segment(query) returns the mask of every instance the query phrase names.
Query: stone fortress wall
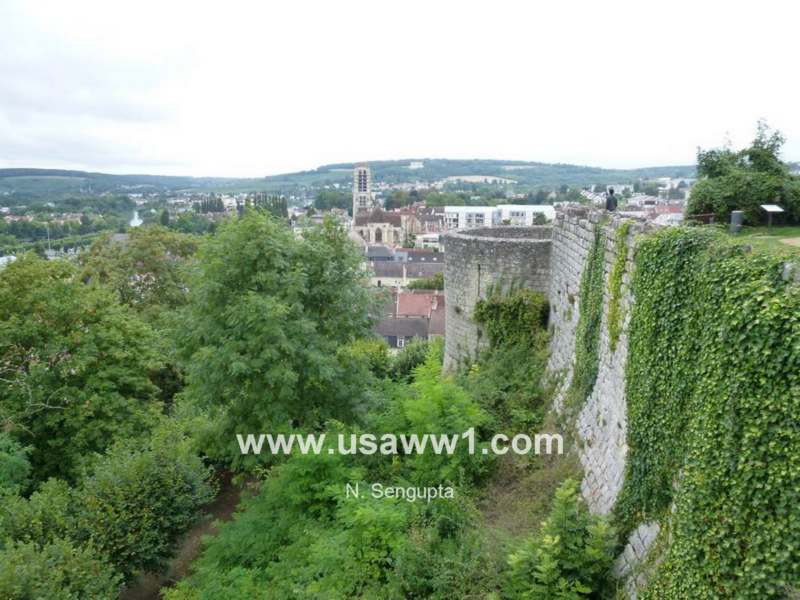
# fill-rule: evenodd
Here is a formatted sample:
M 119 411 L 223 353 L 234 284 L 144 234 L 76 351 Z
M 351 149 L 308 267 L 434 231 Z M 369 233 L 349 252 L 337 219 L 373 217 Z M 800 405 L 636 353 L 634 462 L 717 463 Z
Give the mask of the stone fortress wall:
M 480 348 L 486 342 L 472 316 L 475 305 L 494 286 L 518 285 L 548 294 L 550 282 L 551 256 L 551 226 L 522 227 L 500 226 L 455 231 L 445 234 L 443 238 L 445 257 L 445 303 L 446 311 L 444 368 L 451 369 L 462 359 L 475 356 Z
M 574 359 L 575 337 L 580 310 L 580 285 L 583 271 L 595 237 L 595 226 L 603 227 L 605 234 L 605 267 L 604 306 L 600 337 L 598 377 L 594 388 L 577 417 L 576 426 L 580 457 L 584 470 L 582 494 L 593 513 L 608 514 L 613 507 L 623 483 L 626 455 L 627 412 L 625 394 L 625 368 L 628 350 L 627 331 L 631 303 L 630 284 L 634 263 L 634 237 L 651 226 L 634 218 L 628 234 L 626 268 L 622 286 L 620 304 L 624 318 L 622 331 L 614 352 L 610 351 L 607 318 L 609 299 L 608 278 L 616 257 L 616 231 L 624 220 L 619 216 L 575 205 L 558 210 L 552 226 L 529 228 L 498 227 L 450 233 L 443 238 L 446 255 L 445 278 L 446 311 L 445 368 L 452 368 L 462 357 L 475 355 L 482 342 L 477 325 L 471 321 L 472 310 L 492 282 L 515 279 L 526 287 L 546 293 L 550 303 L 551 353 L 548 369 L 561 378 L 561 390 L 555 408 L 560 409 L 563 394 L 570 384 Z M 635 530 L 615 565 L 616 574 L 624 580 L 628 597 L 634 598 L 644 575 L 637 572 L 658 532 L 658 524 L 648 522 Z
M 627 405 L 625 395 L 625 369 L 628 352 L 627 330 L 633 299 L 629 289 L 634 266 L 635 238 L 653 225 L 632 218 L 626 245 L 627 256 L 620 297 L 623 325 L 615 350 L 611 350 L 608 330 L 609 276 L 616 258 L 617 230 L 624 220 L 616 214 L 605 220 L 607 213 L 589 210 L 583 207 L 571 207 L 557 213 L 553 226 L 553 234 L 550 297 L 551 354 L 548 369 L 562 376 L 561 394 L 556 399 L 556 408 L 560 408 L 562 398 L 571 381 L 574 358 L 576 328 L 578 323 L 581 279 L 595 236 L 595 226 L 603 227 L 605 236 L 603 310 L 598 353 L 599 363 L 596 383 L 576 419 L 576 431 L 584 477 L 581 484 L 582 495 L 594 513 L 609 514 L 613 508 L 624 481 L 627 450 Z M 622 554 L 618 557 L 614 568 L 616 576 L 622 579 L 628 598 L 635 598 L 637 587 L 644 585 L 646 574 L 639 571 L 659 531 L 659 524 L 655 523 L 642 523 L 630 536 Z

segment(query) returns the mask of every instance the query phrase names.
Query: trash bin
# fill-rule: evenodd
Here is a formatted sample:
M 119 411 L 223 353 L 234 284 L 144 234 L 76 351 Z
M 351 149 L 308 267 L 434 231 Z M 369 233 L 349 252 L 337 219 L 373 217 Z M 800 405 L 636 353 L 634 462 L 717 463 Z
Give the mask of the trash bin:
M 735 234 L 739 233 L 741 231 L 743 223 L 743 218 L 744 214 L 743 211 L 737 211 L 732 211 L 731 215 L 730 228 L 730 233 Z

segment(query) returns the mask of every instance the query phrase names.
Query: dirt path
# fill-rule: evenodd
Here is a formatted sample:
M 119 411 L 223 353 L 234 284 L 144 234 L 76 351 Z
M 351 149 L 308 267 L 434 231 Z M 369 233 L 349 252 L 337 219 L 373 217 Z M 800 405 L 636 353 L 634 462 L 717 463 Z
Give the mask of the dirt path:
M 169 563 L 166 571 L 163 575 L 148 574 L 141 576 L 120 594 L 119 600 L 160 600 L 160 590 L 165 587 L 170 587 L 189 574 L 191 564 L 199 555 L 202 549 L 202 536 L 215 534 L 214 521 L 226 521 L 230 520 L 240 500 L 241 489 L 232 483 L 230 472 L 223 472 L 218 475 L 220 491 L 215 500 L 203 509 L 203 513 L 199 521 L 188 531 L 180 542 L 175 556 Z

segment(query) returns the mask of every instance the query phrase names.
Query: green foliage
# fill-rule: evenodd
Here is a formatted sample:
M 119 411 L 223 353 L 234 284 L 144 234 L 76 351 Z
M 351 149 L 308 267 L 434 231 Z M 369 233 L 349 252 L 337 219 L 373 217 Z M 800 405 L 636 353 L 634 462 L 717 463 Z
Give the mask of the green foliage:
M 113 600 L 118 597 L 120 578 L 106 562 L 97 558 L 91 547 L 80 547 L 67 540 L 55 540 L 40 548 L 32 543 L 15 543 L 0 551 L 0 597 L 6 600 Z
M 263 210 L 278 220 L 284 219 L 288 219 L 288 207 L 287 198 L 282 195 L 272 195 L 266 196 L 262 194 L 257 194 L 252 200 L 248 200 L 248 206 L 253 206 Z
M 339 359 L 336 347 L 368 334 L 370 293 L 361 283 L 363 279 L 359 254 L 343 230 L 327 219 L 322 227 L 311 228 L 300 240 L 286 227 L 263 213 L 249 209 L 241 219 L 230 219 L 222 224 L 214 237 L 206 240 L 201 249 L 197 277 L 193 280 L 191 302 L 185 313 L 179 343 L 186 367 L 188 396 L 219 415 L 223 454 L 242 460 L 233 433 L 267 431 L 276 426 L 296 425 L 313 427 L 330 417 L 348 415 L 357 399 L 362 369 L 348 369 Z
M 427 278 L 416 279 L 410 282 L 406 287 L 410 290 L 444 290 L 444 273 L 437 273 L 432 276 Z
M 603 310 L 603 296 L 605 281 L 605 235 L 601 224 L 595 225 L 594 239 L 588 255 L 582 276 L 579 297 L 579 316 L 576 333 L 575 346 L 575 359 L 572 379 L 568 396 L 572 405 L 581 405 L 591 393 L 597 377 L 599 366 L 599 348 L 600 332 Z
M 143 434 L 153 425 L 159 412 L 158 389 L 149 378 L 163 365 L 152 329 L 137 318 L 127 307 L 119 305 L 110 290 L 80 282 L 73 265 L 66 261 L 47 261 L 26 254 L 0 271 L 0 422 L 19 442 L 32 448 L 30 457 L 35 479 L 40 481 L 52 475 L 73 478 L 81 462 L 93 452 L 101 452 L 117 438 L 128 438 Z
M 389 372 L 392 379 L 401 382 L 410 382 L 413 375 L 414 369 L 423 363 L 434 345 L 438 347 L 439 354 L 443 353 L 443 343 L 439 342 L 420 339 L 415 339 L 407 344 L 392 357 Z
M 190 442 L 168 422 L 155 433 L 151 441 L 142 448 L 141 443 L 129 442 L 115 447 L 106 455 L 98 458 L 91 473 L 86 476 L 79 487 L 71 488 L 61 481 L 49 480 L 27 500 L 18 496 L 6 498 L 0 510 L 0 540 L 12 540 L 42 548 L 61 539 L 69 539 L 80 545 L 90 544 L 97 556 L 106 557 L 119 573 L 128 578 L 140 569 L 158 570 L 170 556 L 178 537 L 196 517 L 198 508 L 211 499 L 213 491 L 208 482 L 209 472 L 191 450 Z
M 379 378 L 387 377 L 391 369 L 392 358 L 390 357 L 388 344 L 382 338 L 361 338 L 339 348 L 339 356 L 350 361 L 355 365 L 361 365 L 366 366 L 373 375 Z
M 518 289 L 514 288 L 504 291 L 501 286 L 494 286 L 487 294 L 486 298 L 478 301 L 475 307 L 473 315 L 474 320 L 481 325 L 486 332 L 491 345 L 510 344 L 528 340 L 538 332 L 546 328 L 548 316 L 548 303 L 543 294 L 525 289 Z
M 615 351 L 621 332 L 624 317 L 620 303 L 622 290 L 622 283 L 626 268 L 628 252 L 627 240 L 630 230 L 631 222 L 625 221 L 617 228 L 615 242 L 615 259 L 609 277 L 608 333 L 609 337 L 609 345 L 611 352 Z
M 173 232 L 158 226 L 142 226 L 130 230 L 125 241 L 117 241 L 111 235 L 95 243 L 88 252 L 82 253 L 79 258 L 82 268 L 80 272 L 81 279 L 88 282 L 97 282 L 107 285 L 116 291 L 121 302 L 134 308 L 151 320 L 167 309 L 173 309 L 186 304 L 188 295 L 186 263 L 197 252 L 197 241 L 190 236 Z
M 16 494 L 25 490 L 28 486 L 31 473 L 31 467 L 28 457 L 31 448 L 24 447 L 11 437 L 8 433 L 0 432 L 0 498 L 7 494 Z
M 540 293 L 525 289 L 512 288 L 503 292 L 499 285 L 475 305 L 474 318 L 488 334 L 490 345 L 481 355 L 478 364 L 473 365 L 464 377 L 464 385 L 485 409 L 495 418 L 497 426 L 533 428 L 539 425 L 546 409 L 549 392 L 542 383 L 548 357 L 548 335 L 546 330 L 548 315 L 547 299 Z
M 785 140 L 778 131 L 771 132 L 764 122 L 759 122 L 756 136 L 750 147 L 737 151 L 726 148 L 698 151 L 698 181 L 692 190 L 687 208 L 687 215 L 713 213 L 718 220 L 726 223 L 732 210 L 742 210 L 747 224 L 758 224 L 763 222 L 765 214 L 760 205 L 777 203 L 785 208 L 791 221 L 800 222 L 800 177 L 790 174 L 788 166 L 780 160 L 780 152 Z
M 77 512 L 80 507 L 74 490 L 63 481 L 51 479 L 44 483 L 27 499 L 20 496 L 11 496 L 4 498 L 0 510 L 0 547 L 7 539 L 23 543 L 33 543 L 39 548 L 56 539 L 74 536 L 76 529 Z
M 229 582 L 225 598 L 246 599 L 256 589 L 260 598 L 394 598 L 413 597 L 450 598 L 454 590 L 468 590 L 470 584 L 483 579 L 481 551 L 477 539 L 465 532 L 474 527 L 474 509 L 466 495 L 453 500 L 416 501 L 373 497 L 368 489 L 372 481 L 391 481 L 391 485 L 426 486 L 462 482 L 466 488 L 481 477 L 487 461 L 481 456 L 466 455 L 466 445 L 452 456 L 429 453 L 397 456 L 390 461 L 382 457 L 322 452 L 318 454 L 298 454 L 271 470 L 258 495 L 247 501 L 232 523 L 226 524 L 196 563 L 196 573 L 167 594 L 170 600 L 184 600 L 214 597 L 220 581 Z M 441 356 L 435 347 L 424 364 L 417 368 L 414 385 L 392 384 L 398 391 L 392 402 L 367 418 L 368 431 L 400 433 L 425 432 L 460 433 L 471 427 L 480 427 L 487 417 L 459 386 L 441 375 Z M 361 497 L 345 497 L 344 483 L 361 484 Z M 330 440 L 344 425 L 329 423 Z
M 482 354 L 478 363 L 472 366 L 463 377 L 463 385 L 477 401 L 493 418 L 492 428 L 517 431 L 521 428 L 525 430 L 533 430 L 540 425 L 549 406 L 551 391 L 543 379 L 549 355 L 547 342 L 548 338 L 546 331 L 541 331 L 531 343 L 514 343 L 491 348 Z
M 508 562 L 507 584 L 503 590 L 505 597 L 516 600 L 579 600 L 585 598 L 599 598 L 614 556 L 615 534 L 603 517 L 591 515 L 580 497 L 577 483 L 573 480 L 566 480 L 556 492 L 551 513 L 539 532 L 510 554 Z
M 316 210 L 325 211 L 334 208 L 338 208 L 352 212 L 352 195 L 344 191 L 330 190 L 320 190 L 315 197 L 313 206 Z
M 626 381 L 628 409 L 628 470 L 616 512 L 625 532 L 641 521 L 669 517 L 672 542 L 647 593 L 655 598 L 784 597 L 789 587 L 800 585 L 800 517 L 800 430 L 796 427 L 800 357 L 800 287 L 783 279 L 784 261 L 770 253 L 750 253 L 707 231 L 677 228 L 646 237 L 637 250 Z
M 441 361 L 435 352 L 431 352 L 424 363 L 415 369 L 415 377 L 412 387 L 415 393 L 404 399 L 400 405 L 402 419 L 399 423 L 391 419 L 391 430 L 422 434 L 432 432 L 450 434 L 460 434 L 471 428 L 479 428 L 487 423 L 489 417 L 476 401 L 449 377 L 443 377 L 441 371 Z M 477 450 L 475 455 L 468 455 L 466 444 L 462 443 L 453 455 L 427 453 L 409 456 L 406 460 L 408 471 L 405 476 L 415 484 L 432 485 L 448 482 L 470 485 L 486 474 L 488 459 Z
M 208 484 L 209 472 L 191 451 L 186 440 L 176 439 L 168 429 L 153 440 L 150 447 L 142 449 L 130 444 L 117 447 L 97 465 L 90 477 L 85 480 L 81 492 L 78 525 L 79 536 L 91 540 L 99 551 L 110 557 L 118 571 L 128 577 L 139 570 L 159 571 L 172 553 L 173 547 L 179 536 L 195 520 L 198 509 L 213 497 L 213 490 Z

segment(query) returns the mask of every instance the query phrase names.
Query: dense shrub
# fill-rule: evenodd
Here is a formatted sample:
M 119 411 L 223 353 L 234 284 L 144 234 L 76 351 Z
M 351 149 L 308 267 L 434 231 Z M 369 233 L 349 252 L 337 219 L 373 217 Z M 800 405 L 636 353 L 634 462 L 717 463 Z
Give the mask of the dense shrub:
M 189 449 L 187 441 L 170 437 L 168 432 L 162 432 L 163 437 L 154 439 L 149 448 L 138 448 L 130 444 L 118 446 L 96 466 L 92 474 L 84 482 L 79 498 L 80 504 L 76 536 L 92 541 L 97 549 L 109 557 L 117 569 L 127 577 L 140 570 L 158 571 L 172 554 L 174 545 L 180 535 L 196 518 L 198 509 L 213 497 L 213 489 L 208 485 L 209 471 Z
M 42 547 L 32 543 L 15 543 L 0 551 L 0 597 L 6 600 L 112 600 L 117 599 L 121 580 L 108 563 L 98 557 L 91 547 L 78 547 L 68 540 L 56 539 Z
M 335 454 L 296 454 L 270 472 L 258 496 L 246 502 L 234 521 L 224 526 L 197 562 L 197 573 L 168 594 L 170 600 L 204 598 L 219 587 L 219 581 L 229 581 L 233 591 L 226 598 L 245 598 L 254 589 L 261 589 L 256 598 L 403 598 L 426 592 L 434 597 L 447 598 L 448 587 L 482 579 L 476 541 L 460 537 L 470 525 L 470 500 L 415 501 L 373 497 L 368 489 L 372 482 L 418 487 L 459 484 L 461 495 L 483 475 L 488 464 L 478 444 L 475 456 L 467 455 L 468 446 L 462 442 L 454 455 L 427 453 L 391 457 Z M 372 433 L 461 433 L 472 427 L 480 428 L 487 416 L 462 388 L 442 375 L 438 348 L 432 348 L 425 363 L 416 368 L 413 386 L 383 381 L 397 389 L 390 402 L 368 417 L 367 430 Z M 328 441 L 333 444 L 337 432 L 353 430 L 340 423 L 328 423 Z M 345 496 L 345 482 L 362 486 L 360 498 Z M 428 580 L 436 564 L 441 567 L 437 577 Z M 438 551 L 452 553 L 432 559 Z
M 602 517 L 591 515 L 580 496 L 577 482 L 568 479 L 557 490 L 550 515 L 539 532 L 510 554 L 508 561 L 507 583 L 503 590 L 505 597 L 514 600 L 579 600 L 583 598 L 600 598 L 613 558 L 615 533 Z
M 75 491 L 62 481 L 51 479 L 46 482 L 27 499 L 20 496 L 5 497 L 0 505 L 0 547 L 7 540 L 29 543 L 33 543 L 40 547 L 58 538 L 74 536 L 76 532 L 76 517 L 80 504 Z
M 486 298 L 478 301 L 473 312 L 473 318 L 486 331 L 490 345 L 511 344 L 522 341 L 526 342 L 540 331 L 546 329 L 549 310 L 547 300 L 543 294 L 531 290 L 514 288 L 504 291 L 500 285 L 489 290 Z
M 403 382 L 410 382 L 413 378 L 413 372 L 415 368 L 423 363 L 428 355 L 430 347 L 434 342 L 430 342 L 426 340 L 415 339 L 404 346 L 391 360 L 389 374 L 393 380 Z
M 119 445 L 97 460 L 92 471 L 77 488 L 71 488 L 62 481 L 49 480 L 27 499 L 18 496 L 5 498 L 0 508 L 0 545 L 12 540 L 42 548 L 60 538 L 73 540 L 77 545 L 91 545 L 98 556 L 104 556 L 125 578 L 140 570 L 159 570 L 172 551 L 178 537 L 196 517 L 199 507 L 211 498 L 212 490 L 208 483 L 209 472 L 191 451 L 188 440 L 175 434 L 174 427 L 158 429 L 150 442 L 134 448 L 134 442 Z
M 482 352 L 480 359 L 462 378 L 463 385 L 495 419 L 495 427 L 504 427 L 532 429 L 539 425 L 546 410 L 549 392 L 544 383 L 544 376 L 548 355 L 548 345 L 549 337 L 546 330 L 548 307 L 546 298 L 540 293 L 525 289 L 513 289 L 502 294 L 498 288 L 477 304 L 474 314 L 476 321 L 487 331 L 490 342 L 489 348 Z
M 377 338 L 362 338 L 348 344 L 339 348 L 339 354 L 342 360 L 348 360 L 357 365 L 365 366 L 374 375 L 380 379 L 389 375 L 391 362 L 388 350 L 388 345 L 383 339 Z
M 0 432 L 0 498 L 6 494 L 15 494 L 25 490 L 28 486 L 31 473 L 31 467 L 28 457 L 31 448 L 24 447 L 11 437 L 8 433 Z
M 699 150 L 697 171 L 699 179 L 692 189 L 687 208 L 687 215 L 713 213 L 719 221 L 726 222 L 732 210 L 743 210 L 746 223 L 755 224 L 763 222 L 765 214 L 760 205 L 777 203 L 786 209 L 791 221 L 800 222 L 800 177 L 790 174 L 789 167 L 780 160 L 780 152 L 785 140 L 779 132 L 769 130 L 765 122 L 759 122 L 756 136 L 751 146 L 736 152 L 727 147 L 709 150 Z
M 408 283 L 407 288 L 410 290 L 444 290 L 444 273 L 437 273 L 430 277 L 417 279 L 416 279 Z

